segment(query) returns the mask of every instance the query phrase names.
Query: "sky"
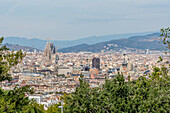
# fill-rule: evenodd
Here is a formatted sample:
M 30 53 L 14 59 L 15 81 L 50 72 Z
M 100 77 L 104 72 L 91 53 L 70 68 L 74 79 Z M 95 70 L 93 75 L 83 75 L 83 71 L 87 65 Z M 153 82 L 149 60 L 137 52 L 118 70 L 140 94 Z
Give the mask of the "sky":
M 157 31 L 162 28 L 170 27 L 170 0 L 0 0 L 0 35 L 5 37 L 14 36 L 30 38 L 34 38 L 45 39 L 49 38 L 53 40 L 72 40 L 92 36 L 100 36 L 114 34 L 131 33 L 153 31 Z

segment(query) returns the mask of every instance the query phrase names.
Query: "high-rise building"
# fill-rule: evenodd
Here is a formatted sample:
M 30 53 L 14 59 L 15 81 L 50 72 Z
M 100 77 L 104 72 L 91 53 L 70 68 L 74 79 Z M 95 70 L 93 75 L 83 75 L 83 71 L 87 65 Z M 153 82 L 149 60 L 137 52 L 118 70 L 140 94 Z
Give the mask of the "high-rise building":
M 100 59 L 95 57 L 92 59 L 92 68 L 96 68 L 96 69 L 100 70 Z
M 127 75 L 128 69 L 128 64 L 126 58 L 126 54 L 123 54 L 123 58 L 124 56 L 122 64 L 120 67 L 120 70 L 121 74 L 126 75 Z
M 128 71 L 132 71 L 133 69 L 133 63 L 130 61 L 128 61 L 128 66 L 127 64 Z
M 124 58 L 123 57 L 122 67 L 127 67 L 128 64 L 126 60 L 126 54 L 123 54 Z
M 47 42 L 46 47 L 45 45 L 44 56 L 47 57 L 48 60 L 51 60 L 52 56 L 55 55 L 56 52 L 54 44 L 55 43 Z

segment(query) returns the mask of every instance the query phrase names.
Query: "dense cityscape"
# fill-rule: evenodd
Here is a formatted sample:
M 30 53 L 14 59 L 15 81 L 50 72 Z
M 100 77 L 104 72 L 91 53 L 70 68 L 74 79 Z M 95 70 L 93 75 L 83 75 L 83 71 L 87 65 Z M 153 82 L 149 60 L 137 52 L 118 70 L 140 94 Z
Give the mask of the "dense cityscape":
M 170 0 L 0 0 L 0 113 L 170 113 L 170 20 Z
M 29 99 L 34 99 L 40 104 L 45 105 L 46 110 L 50 105 L 55 104 L 61 101 L 61 97 L 64 94 L 68 94 L 74 92 L 79 85 L 79 79 L 82 74 L 83 77 L 89 84 L 91 88 L 97 87 L 101 87 L 104 83 L 106 78 L 110 79 L 114 78 L 117 74 L 123 74 L 126 82 L 130 79 L 130 81 L 137 80 L 141 76 L 145 76 L 150 75 L 153 71 L 153 67 L 160 67 L 161 63 L 157 63 L 159 56 L 163 56 L 165 60 L 168 59 L 168 55 L 160 51 L 142 50 L 137 49 L 132 51 L 128 50 L 112 51 L 97 53 L 86 52 L 72 53 L 58 53 L 53 43 L 48 41 L 45 47 L 44 52 L 37 52 L 36 50 L 33 52 L 25 52 L 26 55 L 22 61 L 17 65 L 10 70 L 10 74 L 12 77 L 12 81 L 3 81 L 0 85 L 4 90 L 12 90 L 16 85 L 21 86 L 29 85 L 36 92 L 32 95 L 28 95 Z M 165 67 L 168 67 L 168 64 L 165 64 Z

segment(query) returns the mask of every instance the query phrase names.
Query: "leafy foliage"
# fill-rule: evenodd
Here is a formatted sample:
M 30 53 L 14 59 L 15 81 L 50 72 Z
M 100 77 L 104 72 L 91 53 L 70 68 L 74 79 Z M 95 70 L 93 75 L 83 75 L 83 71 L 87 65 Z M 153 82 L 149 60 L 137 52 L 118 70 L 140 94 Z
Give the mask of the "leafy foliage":
M 21 50 L 16 52 L 12 51 L 13 52 L 9 51 L 7 50 L 9 50 L 6 46 L 2 46 L 2 41 L 4 40 L 3 36 L 1 39 L 0 37 L 0 82 L 6 80 L 11 80 L 11 78 L 9 74 L 8 75 L 8 71 L 9 71 L 11 67 L 16 65 L 21 61 L 24 56 L 24 55 Z
M 146 79 L 146 77 L 139 77 L 138 81 L 125 82 L 123 75 L 117 75 L 116 79 L 110 80 L 106 79 L 105 84 L 104 84 L 102 89 L 100 88 L 93 88 L 91 89 L 86 81 L 84 81 L 81 77 L 80 82 L 80 87 L 77 88 L 75 92 L 69 95 L 65 98 L 66 107 L 65 108 L 65 112 L 72 113 L 76 112 L 79 113 L 98 113 L 105 112 L 103 113 L 120 112 L 142 112 L 140 113 L 147 112 L 160 112 L 160 113 L 169 111 L 169 100 L 170 102 L 169 95 L 170 88 L 169 86 L 170 80 L 169 76 L 162 76 L 161 70 L 156 70 L 159 68 L 155 68 L 155 70 L 152 74 L 150 79 Z
M 25 96 L 26 92 L 27 93 L 31 94 L 29 93 L 33 93 L 32 89 L 28 88 L 30 87 L 28 86 L 24 87 L 15 87 L 15 89 L 13 90 L 5 91 L 1 89 L 0 90 L 0 112 L 13 113 L 21 111 L 23 107 L 27 106 L 28 104 L 29 106 L 30 100 L 26 97 Z
M 65 100 L 66 106 L 65 108 L 66 112 L 78 112 L 76 113 L 81 112 L 81 113 L 88 112 L 96 112 L 96 111 L 98 108 L 95 103 L 98 102 L 97 96 L 98 98 L 99 94 L 98 96 L 99 92 L 98 94 L 98 88 L 96 89 L 91 89 L 90 90 L 89 85 L 85 80 L 84 82 L 82 75 L 80 79 L 79 78 L 80 86 L 81 87 L 77 87 L 75 92 L 67 96 L 66 96 Z
M 23 107 L 22 111 L 19 112 L 28 113 L 45 113 L 44 106 L 44 105 L 39 104 L 34 101 L 31 101 L 27 106 Z
M 28 86 L 22 87 L 16 86 L 13 90 L 5 91 L 4 90 L 0 88 L 0 113 L 42 113 L 43 111 L 43 107 L 34 102 L 29 100 L 27 96 L 26 98 L 26 94 L 32 94 L 33 92 L 33 90 Z M 21 50 L 16 52 L 12 51 L 8 51 L 9 49 L 5 46 L 3 46 L 1 45 L 4 38 L 0 38 L 0 82 L 6 80 L 10 81 L 11 79 L 10 75 L 8 73 L 11 67 L 16 65 L 21 61 L 24 56 L 24 55 Z
M 60 104 L 54 104 L 50 106 L 45 113 L 61 113 L 61 108 L 57 108 L 62 105 Z
M 167 48 L 170 49 L 170 39 L 169 41 L 170 35 L 170 28 L 168 27 L 169 28 L 165 28 L 161 29 L 161 35 L 159 36 L 163 37 L 161 39 L 163 44 L 167 45 Z

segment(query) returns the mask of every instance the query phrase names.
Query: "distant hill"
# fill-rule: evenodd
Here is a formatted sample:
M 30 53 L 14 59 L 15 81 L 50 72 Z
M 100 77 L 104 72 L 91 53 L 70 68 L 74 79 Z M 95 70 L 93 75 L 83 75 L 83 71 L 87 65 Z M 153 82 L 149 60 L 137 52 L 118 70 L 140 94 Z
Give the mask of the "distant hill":
M 17 44 L 12 44 L 4 43 L 6 44 L 2 44 L 5 45 L 11 50 L 18 51 L 19 50 L 23 50 L 29 52 L 34 52 L 35 49 L 37 52 L 42 51 L 38 49 L 25 46 L 21 46 Z
M 132 36 L 145 35 L 150 33 L 152 32 L 145 32 L 141 33 L 133 33 L 119 34 L 115 34 L 103 36 L 95 36 L 84 38 L 79 39 L 75 40 L 61 41 L 63 40 L 53 40 L 50 42 L 54 42 L 54 45 L 59 48 L 64 48 L 72 46 L 74 46 L 82 44 L 93 44 L 101 42 L 108 41 L 116 39 L 128 38 L 128 37 Z M 40 50 L 44 50 L 44 48 L 46 44 L 47 41 L 45 40 L 38 39 L 36 38 L 30 39 L 18 37 L 6 37 L 3 42 L 5 45 L 5 43 L 12 44 L 17 44 L 22 46 L 26 46 L 39 49 Z
M 114 40 L 103 42 L 98 43 L 89 45 L 85 44 L 80 45 L 76 46 L 69 47 L 67 48 L 59 49 L 59 52 L 78 52 L 82 51 L 97 52 L 101 52 L 101 50 L 117 50 L 129 48 L 143 49 L 143 50 L 145 49 L 158 50 L 162 48 L 164 46 L 160 43 L 159 42 L 160 34 L 158 33 L 152 33 L 154 34 L 150 34 L 142 36 L 134 36 L 127 38 Z
M 10 44 L 17 45 L 17 44 L 21 46 L 25 46 L 38 49 L 41 50 L 43 50 L 45 46 L 46 42 L 45 40 L 37 39 L 35 38 L 31 39 L 16 37 L 7 37 L 5 38 L 4 39 L 3 44 L 7 43 Z
M 59 52 L 65 52 L 63 53 L 71 52 L 75 52 L 76 53 L 82 51 L 88 51 L 87 48 L 89 48 L 90 45 L 86 44 L 81 44 L 79 45 L 78 45 L 66 48 L 60 49 L 59 48 Z

